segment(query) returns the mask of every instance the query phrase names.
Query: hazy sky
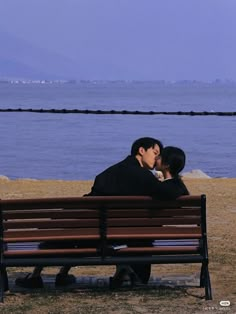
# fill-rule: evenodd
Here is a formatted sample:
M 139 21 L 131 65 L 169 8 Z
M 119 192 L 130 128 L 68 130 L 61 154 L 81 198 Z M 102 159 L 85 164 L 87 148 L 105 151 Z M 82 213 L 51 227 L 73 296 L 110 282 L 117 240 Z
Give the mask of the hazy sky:
M 236 0 L 0 0 L 0 29 L 54 53 L 58 53 L 73 61 L 75 70 L 79 79 L 156 79 L 177 80 L 184 79 L 213 80 L 217 78 L 224 79 L 236 79 Z

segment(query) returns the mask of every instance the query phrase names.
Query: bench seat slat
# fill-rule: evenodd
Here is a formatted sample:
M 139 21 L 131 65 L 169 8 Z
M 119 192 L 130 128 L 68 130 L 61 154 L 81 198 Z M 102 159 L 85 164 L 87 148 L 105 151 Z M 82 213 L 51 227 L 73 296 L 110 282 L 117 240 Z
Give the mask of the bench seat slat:
M 150 226 L 167 225 L 188 224 L 196 224 L 196 225 L 200 224 L 200 218 L 198 217 L 169 217 L 151 218 L 147 218 L 143 217 L 145 218 L 112 218 L 108 219 L 107 223 L 108 227 L 119 226 Z
M 22 229 L 14 231 L 15 230 L 10 230 L 4 231 L 4 238 L 10 240 L 11 238 L 18 237 L 23 237 L 27 238 L 41 236 L 53 236 L 58 237 L 69 236 L 73 236 L 94 235 L 99 235 L 99 228 L 81 228 L 65 229 L 61 228 L 62 229 L 35 229 L 29 230 L 31 229 L 24 230 Z
M 10 229 L 16 229 L 37 228 L 41 228 L 39 229 L 46 228 L 76 228 L 95 227 L 99 227 L 99 220 L 97 219 L 60 219 L 52 220 L 54 219 L 36 220 L 18 220 L 20 219 L 16 220 L 6 221 L 4 224 L 4 228 L 5 230 Z
M 99 211 L 97 210 L 92 210 L 88 209 L 82 210 L 73 210 L 55 209 L 51 209 L 47 210 L 43 209 L 39 210 L 35 210 L 31 209 L 32 210 L 12 210 L 4 211 L 3 214 L 3 218 L 7 220 L 8 219 L 23 219 L 46 218 L 57 219 L 62 218 L 60 219 L 67 218 L 81 218 L 79 219 L 86 218 L 98 218 L 99 216 Z
M 98 254 L 97 248 L 76 248 L 74 249 L 53 249 L 31 250 L 15 250 L 5 251 L 4 254 L 5 257 L 14 257 L 21 256 L 21 257 L 34 255 L 41 256 L 45 256 L 64 255 L 62 256 L 71 255 L 87 255 L 89 254 L 94 255 Z M 142 254 L 140 255 L 151 254 L 153 255 L 158 254 L 180 254 L 184 253 L 195 254 L 199 252 L 199 247 L 195 246 L 188 247 L 186 246 L 181 247 L 181 246 L 177 247 L 173 246 L 174 247 L 169 247 L 147 247 L 131 248 L 127 248 L 115 251 L 112 252 L 112 256 L 113 255 Z
M 53 236 L 47 235 L 49 236 L 43 235 L 39 236 L 38 234 L 38 236 L 26 237 L 22 236 L 20 237 L 10 238 L 6 238 L 4 239 L 4 243 L 23 242 L 27 242 L 27 241 L 31 242 L 52 241 L 61 241 L 66 240 L 64 241 L 71 240 L 98 240 L 100 239 L 99 235 L 77 235 L 71 236 L 73 235 L 68 236 L 62 235 L 63 236 L 59 236 L 51 235 Z
M 8 257 L 27 256 L 35 255 L 39 256 L 60 255 L 64 255 L 62 256 L 69 255 L 82 255 L 93 254 L 93 255 L 97 254 L 97 249 L 95 248 L 77 248 L 71 249 L 47 249 L 35 250 L 37 249 L 31 250 L 9 250 L 4 252 L 4 256 Z
M 120 235 L 124 234 L 128 235 L 137 234 L 141 235 L 144 234 L 174 234 L 172 235 L 185 234 L 186 236 L 189 234 L 194 234 L 198 235 L 199 233 L 201 236 L 201 228 L 198 226 L 190 226 L 192 227 L 186 226 L 165 226 L 155 227 L 149 226 L 151 227 L 145 226 L 147 227 L 108 227 L 107 232 L 108 237 L 114 235 Z
M 201 198 L 200 194 L 195 196 L 181 196 L 178 200 L 172 201 L 161 201 L 155 200 L 148 196 L 103 196 L 81 197 L 71 197 L 51 198 L 21 199 L 17 199 L 1 200 L 1 206 L 2 210 L 8 210 L 15 209 L 13 210 L 32 209 L 61 208 L 77 209 L 92 208 L 96 209 L 101 208 L 116 208 L 120 209 L 125 208 L 132 208 L 136 209 L 141 208 L 164 208 L 168 206 L 168 208 L 174 208 L 184 206 L 186 207 L 191 206 L 201 206 Z
M 21 218 L 25 219 L 44 218 L 69 218 L 99 218 L 99 210 L 83 209 L 78 210 L 62 209 L 51 209 L 47 210 L 43 209 L 37 210 L 30 209 L 32 210 L 9 210 L 3 212 L 3 218 L 7 220 Z M 129 218 L 155 217 L 161 217 L 184 216 L 182 217 L 191 216 L 195 216 L 200 217 L 200 208 L 186 208 L 182 209 L 161 209 L 157 210 L 143 209 L 129 210 L 131 209 L 108 210 L 108 218 L 114 218 L 125 217 Z
M 167 209 L 169 208 L 163 209 L 159 208 L 161 209 L 156 208 L 152 209 L 139 209 L 133 210 L 127 209 L 109 210 L 107 216 L 109 217 L 107 218 L 132 217 L 161 217 L 184 216 L 196 216 L 200 217 L 201 213 L 201 211 L 200 207 L 196 208 L 181 208 L 175 209 L 177 208 Z
M 158 254 L 177 253 L 195 253 L 199 252 L 199 246 L 169 246 L 165 247 L 130 247 L 121 249 L 116 251 L 115 253 L 119 255 L 120 254 L 139 254 L 145 255 L 146 254 L 150 254 L 154 255 L 158 253 Z
M 18 220 L 9 220 L 4 222 L 4 230 L 11 229 L 15 229 L 38 228 L 74 228 L 78 227 L 82 228 L 89 227 L 99 227 L 99 220 L 97 219 L 55 219 L 34 220 L 36 219 L 28 220 L 22 220 L 16 219 Z M 165 218 L 151 218 L 153 219 L 145 218 L 112 218 L 108 220 L 107 224 L 109 227 L 114 226 L 156 226 L 160 225 L 193 224 L 200 224 L 200 219 L 193 217 L 167 217 Z
M 147 234 L 143 235 L 137 234 L 124 234 L 118 235 L 120 234 L 115 234 L 108 236 L 108 239 L 111 240 L 125 240 L 129 239 L 132 240 L 136 239 L 141 240 L 157 239 L 163 240 L 162 239 L 166 240 L 177 239 L 186 239 L 186 237 L 189 239 L 200 239 L 202 235 L 198 234 L 187 234 L 189 235 L 183 234 L 156 234 L 152 233 L 154 234 Z

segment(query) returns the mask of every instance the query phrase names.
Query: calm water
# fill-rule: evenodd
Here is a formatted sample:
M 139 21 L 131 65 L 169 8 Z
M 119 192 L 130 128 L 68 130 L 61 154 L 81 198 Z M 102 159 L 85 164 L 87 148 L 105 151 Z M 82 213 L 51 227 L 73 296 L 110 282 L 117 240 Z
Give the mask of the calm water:
M 22 113 L 0 113 L 0 137 L 1 141 L 0 166 L 0 174 L 11 178 L 62 179 L 71 180 L 90 179 L 110 165 L 121 160 L 129 153 L 132 142 L 139 137 L 146 136 L 152 136 L 161 139 L 165 145 L 174 145 L 182 147 L 185 151 L 187 156 L 187 162 L 184 172 L 194 169 L 200 169 L 212 177 L 236 177 L 236 117 L 202 116 L 146 116 L 124 115 L 101 115 Z M 236 85 L 210 84 L 169 84 L 161 85 L 153 82 L 139 83 L 91 83 L 55 84 L 51 85 L 33 84 L 24 85 L 0 84 L 0 108 L 34 108 L 123 110 L 188 111 L 236 111 Z

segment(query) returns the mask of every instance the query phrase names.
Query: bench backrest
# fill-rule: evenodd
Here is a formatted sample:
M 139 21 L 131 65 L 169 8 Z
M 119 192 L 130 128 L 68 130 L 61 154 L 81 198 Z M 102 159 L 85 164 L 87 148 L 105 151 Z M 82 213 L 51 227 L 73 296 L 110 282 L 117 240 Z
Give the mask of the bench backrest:
M 189 241 L 200 240 L 206 241 L 206 199 L 203 194 L 202 196 L 184 196 L 175 201 L 158 201 L 146 196 L 121 196 L 56 198 L 32 199 L 1 200 L 0 204 L 1 208 L 1 243 L 2 251 L 6 244 L 28 242 L 36 242 L 41 243 L 47 241 L 77 241 L 85 247 L 90 249 L 90 254 L 98 254 L 98 243 L 103 255 L 107 253 L 104 248 L 115 243 L 125 243 L 128 241 L 151 241 L 156 240 L 157 245 L 162 245 L 163 241 L 180 241 L 184 246 Z M 56 250 L 63 249 L 63 246 L 59 246 Z M 81 249 L 81 253 L 85 254 L 85 250 Z M 71 249 L 71 253 L 75 252 Z

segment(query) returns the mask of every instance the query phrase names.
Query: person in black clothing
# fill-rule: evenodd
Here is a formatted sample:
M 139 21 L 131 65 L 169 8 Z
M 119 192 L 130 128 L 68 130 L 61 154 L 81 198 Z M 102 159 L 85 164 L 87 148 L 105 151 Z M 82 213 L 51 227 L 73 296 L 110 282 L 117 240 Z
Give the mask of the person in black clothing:
M 153 170 L 158 162 L 159 156 L 162 156 L 163 146 L 159 140 L 148 137 L 138 139 L 134 142 L 131 148 L 131 154 L 122 161 L 108 168 L 96 177 L 90 193 L 83 196 L 134 195 L 149 195 L 161 200 L 166 199 L 175 199 L 181 195 L 189 194 L 185 186 L 178 176 L 178 174 L 184 166 L 185 159 L 179 163 L 175 161 L 179 156 L 175 156 L 173 164 L 163 166 L 163 170 L 165 171 L 166 179 L 172 179 L 163 182 L 159 181 L 150 170 Z M 38 288 L 44 286 L 40 275 L 42 268 L 36 267 L 33 273 L 23 278 L 16 278 L 16 285 L 31 288 Z M 75 277 L 68 274 L 70 267 L 62 267 L 56 278 L 56 285 L 67 285 L 75 282 Z M 150 274 L 151 265 L 146 264 L 139 265 L 129 265 L 143 282 L 147 282 L 149 278 Z M 121 283 L 124 271 L 120 271 L 119 266 L 113 280 Z

